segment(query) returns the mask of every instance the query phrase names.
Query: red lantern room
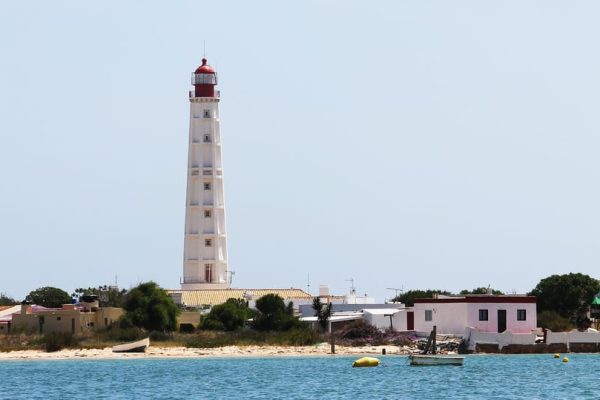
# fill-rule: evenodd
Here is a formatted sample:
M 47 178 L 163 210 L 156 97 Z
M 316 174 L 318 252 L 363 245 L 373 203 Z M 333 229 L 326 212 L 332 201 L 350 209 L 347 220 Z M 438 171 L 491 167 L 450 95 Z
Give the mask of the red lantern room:
M 215 71 L 211 66 L 207 64 L 207 59 L 203 57 L 202 61 L 202 65 L 198 67 L 192 75 L 192 84 L 195 88 L 195 97 L 215 97 L 215 90 L 214 88 L 217 83 L 217 75 Z

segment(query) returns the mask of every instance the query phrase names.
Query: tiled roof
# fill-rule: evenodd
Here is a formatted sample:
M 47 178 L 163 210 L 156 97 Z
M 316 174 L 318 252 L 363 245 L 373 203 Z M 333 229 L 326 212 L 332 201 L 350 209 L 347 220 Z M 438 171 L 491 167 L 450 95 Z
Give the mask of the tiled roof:
M 186 305 L 192 306 L 207 305 L 215 305 L 224 303 L 230 298 L 244 299 L 244 294 L 251 294 L 254 301 L 267 294 L 276 294 L 283 298 L 286 302 L 291 300 L 300 299 L 309 300 L 313 297 L 308 293 L 301 289 L 289 288 L 291 289 L 218 289 L 196 290 L 168 290 L 168 294 L 181 294 L 181 302 Z

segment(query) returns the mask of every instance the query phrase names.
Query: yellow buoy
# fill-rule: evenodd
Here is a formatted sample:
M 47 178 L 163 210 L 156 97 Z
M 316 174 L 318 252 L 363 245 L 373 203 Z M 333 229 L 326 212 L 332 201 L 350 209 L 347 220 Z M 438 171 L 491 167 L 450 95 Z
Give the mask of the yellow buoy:
M 379 365 L 380 363 L 379 359 L 371 357 L 363 357 L 353 362 L 352 367 L 374 367 Z
M 555 353 L 554 356 L 554 358 L 560 358 L 560 354 L 559 353 Z
M 565 363 L 569 362 L 569 358 L 568 357 L 564 357 L 562 360 L 563 363 Z

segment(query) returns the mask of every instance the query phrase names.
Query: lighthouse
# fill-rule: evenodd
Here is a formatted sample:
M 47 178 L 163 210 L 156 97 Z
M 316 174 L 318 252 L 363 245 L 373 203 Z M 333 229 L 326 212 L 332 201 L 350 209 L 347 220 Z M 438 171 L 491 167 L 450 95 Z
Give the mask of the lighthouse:
M 219 106 L 220 94 L 215 89 L 217 82 L 217 74 L 204 57 L 201 65 L 192 73 L 191 82 L 195 88 L 189 92 L 190 114 L 187 177 L 187 188 L 185 221 L 183 275 L 181 282 L 181 290 L 216 289 L 226 289 L 230 287 L 231 276 L 228 271 L 222 161 Z

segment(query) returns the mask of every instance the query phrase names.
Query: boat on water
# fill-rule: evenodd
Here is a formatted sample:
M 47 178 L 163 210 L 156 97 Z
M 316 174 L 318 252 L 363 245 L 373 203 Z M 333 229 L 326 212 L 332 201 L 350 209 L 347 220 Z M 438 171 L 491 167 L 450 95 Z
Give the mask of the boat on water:
M 445 365 L 462 366 L 464 363 L 464 356 L 448 355 L 425 355 L 419 354 L 417 355 L 410 355 L 409 358 L 410 365 L 419 366 L 430 366 Z
M 436 333 L 436 326 L 433 326 L 433 328 L 423 351 L 421 354 L 417 354 L 409 355 L 409 363 L 413 366 L 439 366 L 444 365 L 463 366 L 465 357 L 452 354 L 437 354 Z
M 149 338 L 145 338 L 134 342 L 126 343 L 119 345 L 113 346 L 112 351 L 118 353 L 140 353 L 145 352 L 146 348 L 148 347 L 150 343 Z

